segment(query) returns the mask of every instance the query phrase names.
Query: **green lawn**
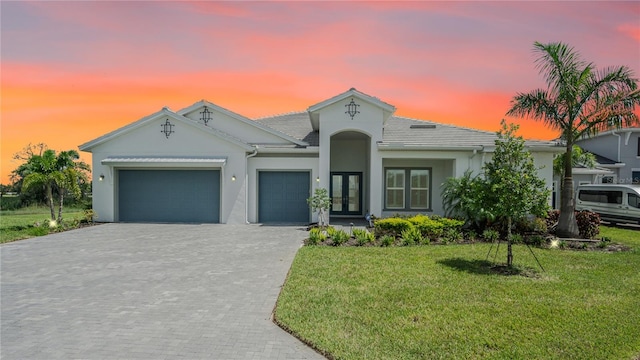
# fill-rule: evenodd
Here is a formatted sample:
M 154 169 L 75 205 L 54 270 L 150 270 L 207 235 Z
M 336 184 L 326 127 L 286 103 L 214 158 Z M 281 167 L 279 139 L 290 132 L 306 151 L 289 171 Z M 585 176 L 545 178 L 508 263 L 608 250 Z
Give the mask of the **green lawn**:
M 43 231 L 33 225 L 37 223 L 41 224 L 47 222 L 50 217 L 50 212 L 49 207 L 37 206 L 8 211 L 4 210 L 0 212 L 0 243 L 4 243 L 35 236 L 44 235 Z M 81 219 L 84 217 L 82 209 L 70 208 L 63 208 L 63 220 Z M 57 207 L 56 209 L 56 217 L 57 215 Z
M 485 260 L 490 244 L 384 248 L 304 247 L 298 252 L 276 308 L 276 319 L 282 326 L 330 357 L 340 359 L 636 359 L 640 354 L 640 231 L 602 227 L 601 235 L 632 247 L 633 251 L 614 253 L 551 249 L 533 249 L 546 271 L 532 277 L 491 274 Z M 526 247 L 514 246 L 514 263 L 523 269 L 537 269 L 537 263 Z M 506 262 L 505 246 L 501 246 L 497 261 Z

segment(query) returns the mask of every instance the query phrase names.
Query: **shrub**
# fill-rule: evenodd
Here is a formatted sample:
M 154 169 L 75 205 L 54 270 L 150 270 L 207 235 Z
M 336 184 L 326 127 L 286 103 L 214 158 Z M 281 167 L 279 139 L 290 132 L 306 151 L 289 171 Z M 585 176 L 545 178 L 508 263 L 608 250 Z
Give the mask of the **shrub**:
M 36 226 L 32 227 L 27 230 L 28 235 L 33 236 L 43 236 L 49 234 L 49 229 L 47 224 L 44 225 L 46 226 Z
M 375 235 L 379 237 L 385 235 L 391 235 L 395 237 L 401 236 L 402 232 L 413 227 L 412 223 L 407 220 L 399 218 L 388 218 L 384 219 L 379 219 L 375 221 L 374 227 L 375 231 Z
M 3 210 L 16 210 L 22 207 L 23 205 L 21 198 L 17 196 L 3 196 L 1 197 L 0 198 L 0 209 Z
M 445 229 L 441 238 L 442 240 L 445 244 L 447 243 L 456 242 L 464 238 L 461 230 L 457 229 L 458 228 L 448 227 L 450 228 L 445 228 Z
M 545 244 L 546 240 L 544 237 L 538 234 L 536 234 L 527 238 L 525 241 L 526 244 L 540 247 L 541 246 Z
M 95 211 L 92 209 L 85 209 L 83 212 L 83 218 L 80 222 L 92 224 L 96 215 Z
M 343 230 L 336 230 L 336 231 L 332 237 L 332 242 L 334 246 L 339 246 L 345 243 L 349 240 L 350 236 Z
M 356 240 L 358 245 L 361 246 L 371 243 L 375 242 L 375 238 L 373 234 L 368 231 L 364 229 L 359 229 L 355 228 L 357 229 L 353 229 L 353 234 Z
M 327 226 L 325 230 L 329 238 L 330 236 L 332 239 L 337 231 L 333 226 Z
M 515 226 L 514 232 L 521 234 L 531 233 L 542 234 L 547 234 L 547 223 L 546 219 L 535 217 L 533 218 L 527 218 L 517 222 Z
M 593 212 L 587 211 L 577 211 L 576 214 L 576 218 L 580 234 L 581 237 L 587 239 L 594 239 L 599 233 L 600 218 L 599 214 Z
M 425 238 L 432 240 L 437 240 L 443 233 L 444 225 L 440 221 L 432 219 L 425 215 L 417 215 L 407 219 L 421 234 Z
M 389 235 L 385 235 L 380 238 L 381 246 L 386 247 L 393 245 L 395 241 L 395 239 L 393 236 Z
M 486 229 L 482 234 L 482 236 L 486 241 L 493 242 L 499 239 L 500 234 L 499 233 L 499 232 L 493 229 Z
M 312 228 L 309 232 L 309 237 L 307 243 L 309 245 L 316 245 L 326 239 L 326 236 L 324 232 L 318 228 Z
M 512 244 L 519 244 L 523 242 L 523 236 L 520 234 L 511 234 L 511 240 Z
M 402 235 L 403 245 L 407 246 L 419 244 L 424 244 L 422 243 L 428 244 L 430 239 L 425 239 L 422 234 L 417 228 L 412 226 L 402 232 L 401 237 Z

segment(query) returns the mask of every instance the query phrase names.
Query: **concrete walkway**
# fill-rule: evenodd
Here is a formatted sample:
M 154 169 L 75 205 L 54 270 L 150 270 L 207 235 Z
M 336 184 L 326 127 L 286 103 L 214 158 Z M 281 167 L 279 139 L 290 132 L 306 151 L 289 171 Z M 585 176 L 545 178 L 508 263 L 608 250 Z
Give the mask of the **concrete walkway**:
M 301 227 L 271 227 L 255 225 L 202 225 L 106 224 L 7 244 L 1 246 L 0 290 L 1 310 L 0 356 L 3 360 L 18 359 L 323 359 L 320 355 L 272 323 L 270 316 L 294 256 L 306 234 Z

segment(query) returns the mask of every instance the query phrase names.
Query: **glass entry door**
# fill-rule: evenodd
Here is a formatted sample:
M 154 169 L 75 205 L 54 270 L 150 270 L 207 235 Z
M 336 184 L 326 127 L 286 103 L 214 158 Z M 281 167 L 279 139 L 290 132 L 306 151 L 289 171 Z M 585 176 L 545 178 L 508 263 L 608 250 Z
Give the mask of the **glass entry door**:
M 330 214 L 337 215 L 362 215 L 362 194 L 361 190 L 362 186 L 362 173 L 331 173 L 331 184 L 330 188 L 331 198 L 332 201 Z

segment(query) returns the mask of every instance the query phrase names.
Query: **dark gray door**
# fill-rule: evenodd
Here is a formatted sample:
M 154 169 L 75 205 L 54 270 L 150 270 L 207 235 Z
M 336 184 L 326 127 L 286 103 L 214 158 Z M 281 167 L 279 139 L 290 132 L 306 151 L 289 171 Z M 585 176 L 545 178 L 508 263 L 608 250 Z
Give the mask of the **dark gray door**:
M 219 223 L 220 195 L 220 170 L 118 170 L 118 199 L 119 221 L 128 222 L 167 222 L 190 223 Z
M 258 221 L 262 223 L 308 223 L 310 211 L 306 200 L 310 195 L 310 176 L 309 172 L 281 172 L 261 171 L 258 176 L 259 187 L 258 192 Z

